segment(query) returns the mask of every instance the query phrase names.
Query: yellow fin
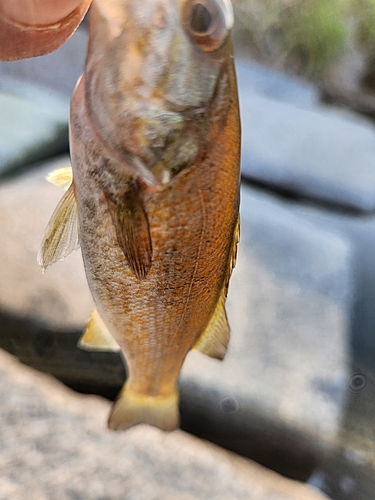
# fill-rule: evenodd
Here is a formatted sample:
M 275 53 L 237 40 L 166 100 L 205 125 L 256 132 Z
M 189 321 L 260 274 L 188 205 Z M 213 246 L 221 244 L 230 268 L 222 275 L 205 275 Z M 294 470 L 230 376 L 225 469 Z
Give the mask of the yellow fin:
M 119 346 L 108 330 L 96 309 L 91 312 L 87 327 L 85 332 L 79 340 L 77 346 L 82 349 L 93 351 L 108 351 L 119 352 L 120 348 Z
M 214 312 L 206 329 L 200 337 L 194 347 L 194 349 L 210 357 L 222 360 L 225 355 L 230 336 L 230 330 L 225 309 L 225 302 L 226 288 L 224 288 L 222 292 Z
M 228 282 L 229 280 L 232 272 L 236 264 L 237 258 L 237 251 L 238 245 L 240 238 L 240 216 L 238 216 L 238 217 L 234 233 L 232 250 L 231 254 L 230 265 L 230 274 L 228 278 Z
M 224 359 L 230 337 L 230 329 L 228 323 L 225 307 L 225 303 L 227 294 L 229 281 L 233 270 L 236 264 L 237 253 L 237 249 L 240 233 L 240 218 L 238 217 L 233 235 L 233 239 L 231 252 L 229 258 L 228 270 L 223 289 L 220 296 L 214 312 L 205 330 L 198 340 L 193 348 L 206 355 L 220 360 Z
M 41 248 L 38 254 L 37 260 L 44 272 L 47 267 L 64 258 L 79 247 L 77 206 L 74 193 L 73 185 L 71 185 L 60 201 L 52 215 L 45 232 Z
M 164 431 L 171 431 L 175 429 L 179 426 L 178 393 L 176 388 L 170 395 L 164 396 L 153 396 L 134 393 L 129 389 L 128 384 L 125 384 L 112 408 L 108 423 L 108 427 L 113 430 L 124 430 L 139 424 L 144 423 L 154 426 Z
M 56 170 L 52 172 L 47 175 L 46 180 L 51 183 L 66 190 L 69 188 L 72 183 L 73 177 L 72 171 L 72 167 L 70 166 L 68 167 L 64 167 Z

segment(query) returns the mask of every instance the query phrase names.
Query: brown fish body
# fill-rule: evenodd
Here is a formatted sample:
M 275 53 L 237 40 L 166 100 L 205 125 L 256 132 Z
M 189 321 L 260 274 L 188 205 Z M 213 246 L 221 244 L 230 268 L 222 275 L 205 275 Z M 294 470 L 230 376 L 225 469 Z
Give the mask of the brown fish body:
M 188 76 L 188 81 L 200 71 L 207 82 L 201 94 L 189 98 L 190 87 L 183 90 L 182 82 L 177 83 L 175 102 L 165 101 L 165 93 L 174 94 L 164 74 L 162 87 L 157 74 L 149 89 L 141 88 L 141 116 L 131 110 L 137 97 L 137 79 L 133 74 L 126 86 L 133 97 L 123 96 L 123 81 L 119 76 L 118 65 L 113 68 L 116 78 L 106 76 L 107 88 L 101 81 L 101 71 L 117 61 L 122 31 L 118 29 L 112 40 L 108 24 L 94 4 L 93 23 L 100 24 L 90 46 L 86 72 L 78 84 L 72 99 L 71 128 L 71 148 L 75 195 L 79 222 L 80 241 L 88 282 L 100 315 L 124 354 L 128 370 L 128 379 L 110 417 L 109 426 L 118 430 L 144 421 L 169 431 L 178 425 L 177 394 L 176 384 L 182 364 L 187 354 L 209 330 L 215 330 L 220 347 L 200 349 L 207 354 L 222 358 L 229 336 L 224 307 L 229 277 L 234 264 L 239 201 L 239 157 L 240 131 L 236 84 L 230 40 L 210 53 L 193 46 L 185 63 L 198 66 Z M 168 30 L 168 15 L 178 16 L 184 0 L 152 0 L 149 5 L 162 20 L 160 29 Z M 182 45 L 192 44 L 185 33 L 173 41 L 176 47 L 180 37 L 185 36 Z M 98 32 L 110 46 L 99 45 Z M 130 59 L 141 59 L 142 52 Z M 132 129 L 128 128 L 127 119 L 132 122 Z M 101 99 L 96 108 L 95 96 Z M 212 326 L 217 315 L 219 324 Z M 133 5 L 131 0 L 120 5 Z M 128 106 L 124 111 L 122 98 Z

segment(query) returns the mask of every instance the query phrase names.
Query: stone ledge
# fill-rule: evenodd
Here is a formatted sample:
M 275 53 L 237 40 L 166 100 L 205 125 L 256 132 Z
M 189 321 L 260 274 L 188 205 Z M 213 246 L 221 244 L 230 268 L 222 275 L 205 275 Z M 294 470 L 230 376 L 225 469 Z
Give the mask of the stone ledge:
M 256 464 L 178 431 L 168 435 L 150 427 L 142 426 L 132 429 L 125 433 L 114 433 L 104 429 L 109 403 L 96 397 L 78 396 L 57 382 L 22 365 L 0 350 L 0 387 L 2 443 L 0 451 L 0 465 L 2 472 L 2 479 L 0 483 L 0 499 L 22 500 L 26 495 L 29 500 L 60 499 L 112 499 L 135 498 L 139 500 L 196 500 L 200 499 L 225 500 L 236 500 L 252 498 L 252 500 L 321 500 L 327 497 L 308 487 L 284 478 Z

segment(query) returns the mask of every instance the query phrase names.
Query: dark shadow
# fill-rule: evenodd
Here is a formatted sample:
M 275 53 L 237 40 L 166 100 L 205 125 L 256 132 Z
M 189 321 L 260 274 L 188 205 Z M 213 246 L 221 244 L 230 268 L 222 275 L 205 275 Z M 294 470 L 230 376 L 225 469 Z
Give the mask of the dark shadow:
M 349 336 L 349 356 L 348 379 L 342 419 L 336 445 L 319 466 L 312 479 L 312 483 L 317 485 L 334 500 L 375 500 L 375 494 L 375 250 L 375 232 L 373 227 L 367 227 L 353 224 L 346 227 L 355 243 L 354 257 L 355 275 L 356 282 L 353 287 L 356 292 L 353 303 Z
M 227 449 L 252 459 L 278 472 L 295 479 L 306 480 L 311 474 L 321 459 L 318 450 L 311 450 L 311 440 L 290 428 L 276 428 L 271 418 L 266 424 L 260 421 L 260 417 L 246 409 L 245 414 L 250 417 L 246 428 L 239 422 L 236 402 L 228 399 L 217 404 L 217 399 L 221 396 L 210 392 L 206 387 L 188 387 L 185 383 L 181 388 L 181 425 L 182 429 L 219 445 Z M 125 379 L 125 372 L 120 355 L 116 353 L 90 352 L 77 348 L 77 342 L 82 332 L 76 331 L 58 331 L 29 318 L 21 318 L 0 310 L 0 347 L 15 355 L 23 363 L 53 376 L 71 388 L 81 393 L 96 394 L 111 400 L 115 399 Z M 189 401 L 189 393 L 194 395 L 193 401 Z M 199 397 L 205 402 L 200 406 Z M 265 435 L 264 428 L 269 429 Z
M 125 372 L 121 358 L 117 353 L 89 352 L 77 348 L 77 342 L 82 333 L 78 331 L 57 331 L 45 325 L 36 322 L 28 318 L 20 318 L 0 310 L 0 347 L 6 350 L 15 356 L 23 363 L 41 371 L 52 375 L 73 389 L 81 393 L 96 394 L 103 396 L 109 399 L 114 399 L 121 387 L 125 378 Z

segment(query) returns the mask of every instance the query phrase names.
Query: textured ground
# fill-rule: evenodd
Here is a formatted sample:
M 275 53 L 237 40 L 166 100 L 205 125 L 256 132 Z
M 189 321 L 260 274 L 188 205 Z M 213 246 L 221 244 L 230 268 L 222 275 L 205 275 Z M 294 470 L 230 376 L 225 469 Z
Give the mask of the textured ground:
M 40 374 L 14 360 L 10 355 L 0 351 L 0 471 L 0 500 L 49 500 L 53 499 L 68 500 L 220 500 L 323 500 L 324 496 L 299 483 L 288 480 L 251 462 L 224 451 L 219 448 L 179 431 L 168 435 L 150 427 L 140 426 L 123 433 L 114 433 L 106 430 L 105 425 L 109 404 L 105 401 L 96 397 L 77 395 L 48 376 Z

